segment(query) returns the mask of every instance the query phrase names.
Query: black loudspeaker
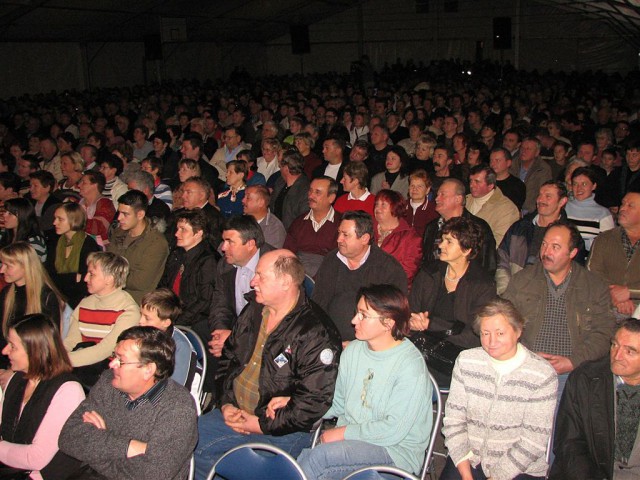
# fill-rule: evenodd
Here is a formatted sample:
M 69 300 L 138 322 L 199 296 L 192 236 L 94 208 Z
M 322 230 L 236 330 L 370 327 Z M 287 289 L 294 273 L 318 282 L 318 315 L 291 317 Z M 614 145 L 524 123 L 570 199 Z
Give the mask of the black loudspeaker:
M 161 37 L 159 34 L 154 34 L 150 35 L 145 35 L 144 37 L 145 57 L 147 61 L 162 60 L 163 58 L 162 46 Z
M 310 53 L 310 49 L 309 32 L 307 25 L 291 25 L 290 30 L 292 50 L 292 54 L 301 54 Z
M 493 41 L 494 49 L 499 50 L 511 49 L 512 47 L 511 33 L 512 29 L 511 24 L 511 17 L 495 17 L 493 20 Z

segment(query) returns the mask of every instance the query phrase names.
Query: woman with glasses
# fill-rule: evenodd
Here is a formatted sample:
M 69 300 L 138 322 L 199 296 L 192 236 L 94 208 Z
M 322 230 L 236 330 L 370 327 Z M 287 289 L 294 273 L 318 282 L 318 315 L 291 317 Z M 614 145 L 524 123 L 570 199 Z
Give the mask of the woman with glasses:
M 431 431 L 432 423 L 431 401 L 432 389 L 425 363 L 420 353 L 406 337 L 409 331 L 409 310 L 407 298 L 397 287 L 390 285 L 372 285 L 359 290 L 356 313 L 352 321 L 356 338 L 343 350 L 332 406 L 323 418 L 337 417 L 336 427 L 325 431 L 320 438 L 320 444 L 312 449 L 305 449 L 297 459 L 310 480 L 337 480 L 360 468 L 370 465 L 386 465 L 395 466 L 414 473 L 420 470 Z M 271 414 L 283 404 L 280 397 L 271 401 Z
M 71 374 L 72 368 L 68 355 L 62 344 L 58 328 L 49 318 L 41 314 L 33 314 L 22 317 L 12 324 L 8 330 L 8 344 L 2 349 L 2 354 L 8 357 L 14 374 L 10 379 L 5 389 L 5 397 L 0 407 L 0 479 L 65 479 L 70 470 L 80 463 L 58 451 L 58 437 L 64 423 L 85 397 L 82 387 Z

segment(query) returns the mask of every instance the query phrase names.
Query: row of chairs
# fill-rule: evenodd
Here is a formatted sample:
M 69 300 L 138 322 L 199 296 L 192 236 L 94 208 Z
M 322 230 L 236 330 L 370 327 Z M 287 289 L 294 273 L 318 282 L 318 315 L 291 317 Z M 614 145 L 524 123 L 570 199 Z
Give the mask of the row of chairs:
M 244 480 L 267 479 L 290 480 L 307 480 L 306 476 L 294 458 L 286 452 L 272 445 L 259 443 L 249 443 L 231 449 L 220 458 L 212 468 L 207 479 Z M 443 403 L 437 383 L 434 378 L 430 375 L 436 399 L 433 411 L 434 417 L 432 430 L 419 477 L 396 467 L 382 466 L 374 466 L 361 469 L 354 472 L 347 476 L 344 480 L 366 480 L 379 479 L 381 474 L 386 478 L 408 480 L 425 480 L 428 476 L 430 480 L 435 480 L 435 471 L 433 456 L 435 444 L 441 425 L 443 417 Z M 320 425 L 316 430 L 313 438 L 312 449 L 317 443 L 322 429 Z

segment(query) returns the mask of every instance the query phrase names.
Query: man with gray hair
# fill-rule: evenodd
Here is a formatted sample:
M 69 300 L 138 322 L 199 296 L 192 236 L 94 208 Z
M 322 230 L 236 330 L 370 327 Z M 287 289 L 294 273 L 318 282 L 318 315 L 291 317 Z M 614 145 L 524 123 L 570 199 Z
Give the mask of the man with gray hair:
M 423 265 L 433 262 L 439 262 L 439 245 L 441 241 L 440 231 L 445 222 L 451 218 L 464 217 L 474 221 L 479 225 L 483 233 L 483 245 L 478 255 L 471 262 L 477 262 L 489 273 L 493 275 L 496 270 L 497 261 L 495 240 L 490 227 L 486 221 L 474 215 L 466 207 L 465 186 L 460 180 L 452 178 L 446 178 L 438 188 L 435 200 L 436 210 L 440 217 L 427 224 L 423 238 Z
M 144 193 L 148 200 L 148 206 L 145 218 L 149 219 L 158 231 L 164 232 L 166 228 L 166 223 L 171 213 L 169 206 L 166 203 L 154 196 L 154 180 L 152 175 L 144 170 L 132 172 L 128 177 L 127 184 L 128 190 L 138 190 Z M 165 222 L 163 227 L 160 222 Z
M 536 200 L 539 190 L 543 183 L 552 179 L 551 166 L 540 158 L 541 145 L 538 139 L 532 137 L 523 140 L 520 146 L 518 157 L 513 159 L 510 173 L 519 178 L 525 183 L 526 189 L 526 197 L 522 209 L 524 215 L 534 211 L 536 207 Z

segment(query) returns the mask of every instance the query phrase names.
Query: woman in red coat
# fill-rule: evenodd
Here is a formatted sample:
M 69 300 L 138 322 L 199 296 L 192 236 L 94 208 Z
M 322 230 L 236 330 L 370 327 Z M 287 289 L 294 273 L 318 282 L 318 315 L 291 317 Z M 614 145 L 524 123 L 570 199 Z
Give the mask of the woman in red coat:
M 422 240 L 415 231 L 403 218 L 406 206 L 406 201 L 397 191 L 385 189 L 377 193 L 374 212 L 377 225 L 374 234 L 377 245 L 383 250 L 398 260 L 407 275 L 410 289 L 414 277 L 418 270 L 422 259 Z

